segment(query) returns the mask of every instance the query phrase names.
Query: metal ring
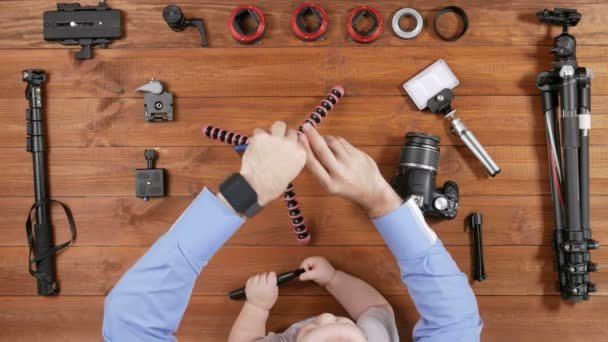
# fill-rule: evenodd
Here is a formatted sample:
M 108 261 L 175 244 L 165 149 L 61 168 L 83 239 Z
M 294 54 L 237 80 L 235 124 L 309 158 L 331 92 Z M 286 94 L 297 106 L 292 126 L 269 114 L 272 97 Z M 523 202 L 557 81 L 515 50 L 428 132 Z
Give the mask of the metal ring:
M 291 19 L 291 26 L 294 33 L 297 36 L 301 39 L 307 41 L 320 40 L 327 30 L 328 26 L 328 19 L 327 14 L 323 8 L 320 5 L 312 3 L 304 3 L 299 6 L 293 11 Z M 301 17 L 307 12 L 311 12 L 318 18 L 319 22 L 318 26 L 311 30 L 307 29 L 300 21 Z
M 436 171 L 436 168 L 430 166 L 414 163 L 400 163 L 400 166 L 404 166 L 416 168 L 432 171 Z
M 243 44 L 256 44 L 260 42 L 265 31 L 266 23 L 264 16 L 261 10 L 255 6 L 251 5 L 241 5 L 234 9 L 229 16 L 228 21 L 229 30 L 234 39 Z M 238 22 L 238 17 L 246 13 L 247 13 L 253 17 L 257 22 L 257 26 L 254 32 L 248 34 L 243 31 Z
M 423 19 L 420 13 L 416 9 L 412 8 L 402 8 L 395 13 L 392 19 L 392 26 L 394 33 L 398 36 L 403 39 L 410 39 L 414 38 L 419 35 L 422 31 L 424 24 Z M 416 21 L 415 27 L 410 31 L 403 30 L 400 25 L 400 19 L 406 16 L 411 17 Z
M 373 7 L 365 6 L 359 6 L 351 11 L 347 19 L 346 28 L 349 35 L 354 41 L 361 43 L 368 43 L 377 39 L 381 34 L 383 30 L 383 19 L 381 13 Z M 374 24 L 368 32 L 360 32 L 355 29 L 354 25 L 365 13 L 374 20 Z
M 457 6 L 448 6 L 440 9 L 436 14 L 433 22 L 433 26 L 434 30 L 438 37 L 445 41 L 453 41 L 457 40 L 463 36 L 467 32 L 469 24 L 468 17 L 465 11 L 461 8 Z M 461 32 L 451 37 L 442 35 L 438 28 L 438 21 L 440 17 L 447 13 L 454 13 L 462 19 L 463 25 Z

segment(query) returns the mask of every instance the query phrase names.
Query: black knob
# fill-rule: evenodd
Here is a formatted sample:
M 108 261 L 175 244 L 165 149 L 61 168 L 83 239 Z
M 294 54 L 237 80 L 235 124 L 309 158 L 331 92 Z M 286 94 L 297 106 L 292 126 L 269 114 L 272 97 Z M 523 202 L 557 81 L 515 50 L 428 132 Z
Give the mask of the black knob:
M 166 6 L 163 12 L 163 17 L 171 29 L 175 31 L 181 31 L 187 26 L 184 14 L 179 6 L 170 4 L 171 5 Z

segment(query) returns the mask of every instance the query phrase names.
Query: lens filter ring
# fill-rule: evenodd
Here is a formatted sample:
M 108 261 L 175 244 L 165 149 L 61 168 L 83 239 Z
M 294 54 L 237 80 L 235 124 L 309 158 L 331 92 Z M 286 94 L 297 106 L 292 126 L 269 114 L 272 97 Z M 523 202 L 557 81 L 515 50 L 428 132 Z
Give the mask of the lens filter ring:
M 351 11 L 347 19 L 346 28 L 349 35 L 354 41 L 361 43 L 369 43 L 377 39 L 381 34 L 383 30 L 383 21 L 382 16 L 379 11 L 372 7 L 368 6 L 359 6 Z M 373 22 L 372 27 L 365 32 L 361 32 L 355 27 L 358 20 L 365 16 L 370 17 Z
M 459 39 L 466 33 L 468 29 L 469 23 L 468 17 L 465 11 L 461 8 L 457 6 L 447 6 L 440 9 L 435 16 L 433 23 L 434 30 L 438 37 L 445 41 L 454 41 Z M 439 19 L 446 13 L 454 13 L 461 18 L 463 26 L 460 32 L 453 36 L 447 36 L 441 33 L 438 26 Z
M 297 7 L 293 12 L 291 18 L 291 24 L 292 30 L 297 37 L 303 40 L 308 41 L 321 40 L 326 32 L 328 27 L 328 17 L 326 12 L 320 5 L 312 3 L 304 3 Z M 303 17 L 312 14 L 317 18 L 318 24 L 315 28 L 311 29 L 306 26 L 302 21 Z
M 412 39 L 419 35 L 422 31 L 424 24 L 422 16 L 416 9 L 412 8 L 402 8 L 395 13 L 392 19 L 392 27 L 395 34 L 399 37 L 403 39 Z M 404 17 L 412 17 L 415 21 L 415 25 L 413 29 L 408 31 L 404 30 L 400 24 L 400 20 Z
M 242 44 L 256 44 L 260 42 L 264 34 L 266 26 L 266 22 L 263 13 L 258 7 L 251 5 L 240 5 L 232 11 L 228 18 L 229 31 L 235 40 Z M 241 22 L 246 16 L 250 16 L 256 23 L 256 27 L 250 32 L 246 31 L 241 25 Z

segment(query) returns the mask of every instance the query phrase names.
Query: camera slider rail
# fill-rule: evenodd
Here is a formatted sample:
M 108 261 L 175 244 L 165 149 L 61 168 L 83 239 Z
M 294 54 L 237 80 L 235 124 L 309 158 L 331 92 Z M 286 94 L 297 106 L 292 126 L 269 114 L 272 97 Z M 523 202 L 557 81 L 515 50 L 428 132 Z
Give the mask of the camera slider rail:
M 57 3 L 57 11 L 45 11 L 43 17 L 43 35 L 45 40 L 50 41 L 60 41 L 65 45 L 81 45 L 81 50 L 76 53 L 75 58 L 79 60 L 92 58 L 92 47 L 106 48 L 115 39 L 122 38 L 122 27 L 121 25 L 122 15 L 120 10 L 112 9 L 106 4 L 104 0 L 100 0 L 98 6 L 82 6 L 78 3 Z

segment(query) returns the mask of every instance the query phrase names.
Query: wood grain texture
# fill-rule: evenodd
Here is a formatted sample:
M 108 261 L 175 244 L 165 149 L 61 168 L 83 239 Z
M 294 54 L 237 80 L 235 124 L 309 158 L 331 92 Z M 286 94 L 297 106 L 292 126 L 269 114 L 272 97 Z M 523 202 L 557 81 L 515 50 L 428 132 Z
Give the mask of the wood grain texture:
M 94 60 L 75 61 L 68 50 L 3 50 L 4 63 L 0 65 L 0 93 L 7 98 L 23 98 L 23 87 L 20 71 L 34 66 L 45 68 L 49 73 L 47 92 L 49 97 L 109 97 L 132 96 L 130 92 L 151 78 L 166 80 L 170 90 L 181 97 L 302 96 L 323 96 L 334 84 L 342 84 L 350 96 L 395 96 L 403 94 L 402 84 L 439 58 L 444 58 L 461 81 L 456 91 L 456 95 L 538 95 L 535 80 L 539 71 L 550 68 L 551 57 L 546 47 L 469 47 L 450 46 L 440 49 L 430 47 L 400 48 L 395 47 L 359 48 L 338 47 L 330 49 L 321 48 L 211 49 L 175 49 L 165 50 L 143 49 L 112 49 L 97 51 Z M 608 75 L 608 46 L 589 46 L 577 52 L 580 63 L 594 70 L 595 76 L 593 91 L 594 95 L 608 95 Z M 379 67 L 379 55 L 386 67 Z
M 422 34 L 414 40 L 398 40 L 388 25 L 380 39 L 369 45 L 356 44 L 346 38 L 345 17 L 359 2 L 318 0 L 329 13 L 330 27 L 324 41 L 309 43 L 296 39 L 289 28 L 289 14 L 301 1 L 266 0 L 255 2 L 265 13 L 269 28 L 260 46 L 242 46 L 231 38 L 226 28 L 226 16 L 240 1 L 178 0 L 187 17 L 200 16 L 205 20 L 211 48 L 199 49 L 199 36 L 192 28 L 180 33 L 171 32 L 160 16 L 166 0 L 108 0 L 108 4 L 124 11 L 124 37 L 105 50 L 96 49 L 92 60 L 74 61 L 75 48 L 42 40 L 42 12 L 54 9 L 57 1 L 1 0 L 0 5 L 0 166 L 0 333 L 0 341 L 100 341 L 104 297 L 123 273 L 169 228 L 204 185 L 214 189 L 225 176 L 239 168 L 239 157 L 227 146 L 200 136 L 200 127 L 207 123 L 246 133 L 279 119 L 298 126 L 334 84 L 343 84 L 348 94 L 321 127 L 321 133 L 345 137 L 372 156 L 387 179 L 395 174 L 404 133 L 414 131 L 433 133 L 442 139 L 438 186 L 448 179 L 457 181 L 461 191 L 460 214 L 452 221 L 431 220 L 431 224 L 465 274 L 471 274 L 471 233 L 465 230 L 470 211 L 483 211 L 487 281 L 473 284 L 484 323 L 482 341 L 551 341 L 606 340 L 608 316 L 608 277 L 604 272 L 591 275 L 600 290 L 590 301 L 576 306 L 563 302 L 554 289 L 551 206 L 548 185 L 544 124 L 535 79 L 538 72 L 551 67 L 550 45 L 560 28 L 539 24 L 533 13 L 550 5 L 540 0 L 463 0 L 456 3 L 468 12 L 471 28 L 459 42 L 443 43 L 432 31 L 432 17 L 446 2 L 437 0 L 408 3 L 392 0 L 373 2 L 388 24 L 395 10 L 406 5 L 419 9 L 426 21 Z M 224 341 L 242 303 L 227 300 L 226 294 L 256 272 L 291 269 L 309 255 L 324 255 L 341 268 L 370 282 L 389 298 L 396 312 L 401 341 L 411 341 L 411 329 L 419 317 L 399 277 L 399 269 L 375 228 L 356 205 L 326 193 L 306 171 L 296 181 L 298 198 L 314 238 L 309 248 L 297 245 L 280 199 L 242 227 L 204 268 L 178 334 L 179 341 Z M 35 67 L 49 71 L 45 107 L 49 152 L 50 194 L 71 206 L 78 226 L 77 244 L 58 255 L 58 275 L 63 294 L 56 298 L 36 297 L 35 281 L 28 273 L 24 221 L 33 196 L 31 157 L 25 150 L 25 102 L 20 70 Z M 577 37 L 579 64 L 593 69 L 591 155 L 591 223 L 596 240 L 608 241 L 608 120 L 608 7 L 604 0 L 556 0 L 550 6 L 578 8 L 584 20 L 571 31 Z M 446 60 L 460 80 L 454 107 L 504 170 L 493 180 L 439 116 L 419 111 L 401 88 L 403 83 L 440 57 Z M 301 319 L 325 312 L 345 314 L 333 298 L 316 286 L 294 282 L 281 288 L 281 297 L 269 318 L 269 330 L 281 330 Z M 168 169 L 170 196 L 145 202 L 134 197 L 134 169 L 145 167 L 143 149 L 154 147 L 160 152 L 157 166 Z M 164 81 L 175 97 L 176 121 L 169 123 L 144 123 L 142 94 L 132 91 L 153 77 Z M 56 242 L 67 240 L 66 220 L 56 207 L 52 211 Z M 608 262 L 608 253 L 603 248 L 591 254 L 600 267 Z M 448 17 L 441 25 L 448 29 L 456 23 Z
M 171 226 L 191 201 L 191 196 L 157 199 L 147 202 L 131 197 L 62 197 L 58 198 L 73 210 L 78 226 L 77 246 L 149 246 Z M 469 245 L 473 238 L 466 230 L 468 214 L 474 211 L 484 212 L 483 240 L 485 245 L 507 245 L 520 246 L 551 245 L 552 235 L 552 220 L 550 196 L 462 196 L 460 203 L 460 215 L 455 220 L 430 220 L 432 226 L 437 232 L 445 245 Z M 384 245 L 384 241 L 362 211 L 349 201 L 333 196 L 298 196 L 308 226 L 313 236 L 313 246 Z M 257 216 L 250 220 L 228 241 L 228 245 L 241 246 L 271 245 L 276 246 L 295 245 L 295 237 L 290 233 L 291 226 L 281 201 L 275 201 Z M 5 198 L 0 198 L 0 219 L 0 246 L 26 246 L 24 226 L 26 212 L 33 199 L 29 198 Z M 602 241 L 608 240 L 608 212 L 601 209 L 608 206 L 608 195 L 591 197 L 591 225 L 595 239 Z M 53 213 L 56 241 L 64 241 L 70 238 L 67 223 L 59 207 Z
M 295 242 L 290 246 L 263 246 L 259 247 L 229 246 L 222 248 L 202 271 L 194 290 L 196 295 L 226 295 L 231 290 L 242 286 L 250 275 L 273 270 L 279 272 L 292 269 L 307 257 L 317 255 L 326 257 L 338 268 L 355 275 L 367 281 L 385 295 L 402 295 L 407 291 L 400 278 L 400 272 L 389 250 L 384 246 L 356 246 L 298 247 Z M 557 295 L 554 282 L 556 275 L 553 269 L 553 250 L 547 246 L 516 247 L 506 246 L 485 246 L 484 251 L 488 279 L 481 283 L 472 283 L 476 295 Z M 118 279 L 143 255 L 147 248 L 129 247 L 74 247 L 61 253 L 58 263 L 59 274 L 58 279 L 63 295 L 106 295 Z M 0 293 L 7 295 L 29 295 L 35 293 L 35 282 L 25 269 L 27 249 L 23 247 L 3 247 L 0 268 Z M 471 274 L 471 248 L 467 246 L 449 246 L 449 250 L 457 264 L 465 274 Z M 292 295 L 319 295 L 323 292 L 311 283 L 284 287 L 280 293 Z M 608 252 L 601 249 L 593 253 L 593 261 L 602 264 L 608 261 Z M 592 274 L 592 279 L 600 284 L 608 280 L 608 273 Z M 608 288 L 600 286 L 597 296 L 608 296 Z
M 469 32 L 457 43 L 462 46 L 477 45 L 497 45 L 506 46 L 529 45 L 551 45 L 553 35 L 558 34 L 559 28 L 539 25 L 534 13 L 548 5 L 541 0 L 529 1 L 484 1 L 482 7 L 477 0 L 464 0 L 457 4 L 466 10 L 470 23 Z M 112 43 L 111 48 L 178 48 L 183 47 L 200 48 L 200 37 L 193 28 L 181 33 L 172 32 L 162 18 L 162 10 L 168 2 L 160 0 L 151 0 L 144 2 L 132 0 L 122 1 L 107 1 L 110 6 L 122 10 L 125 16 L 123 38 Z M 358 1 L 337 1 L 323 0 L 317 1 L 327 11 L 329 18 L 329 29 L 323 41 L 309 43 L 301 41 L 292 33 L 290 23 L 292 11 L 299 5 L 300 1 L 269 0 L 255 4 L 263 11 L 267 24 L 267 31 L 260 47 L 357 46 L 347 38 L 346 19 L 352 9 L 362 4 Z M 10 10 L 0 12 L 0 30 L 5 32 L 0 39 L 0 48 L 67 48 L 57 43 L 44 42 L 42 32 L 42 12 L 55 9 L 54 2 L 3 0 L 2 7 Z M 238 0 L 216 1 L 183 0 L 178 3 L 187 17 L 200 17 L 204 19 L 210 48 L 238 47 L 249 48 L 239 44 L 230 36 L 226 20 L 233 9 L 242 3 Z M 397 0 L 369 3 L 381 12 L 386 25 L 383 35 L 370 46 L 440 46 L 446 44 L 435 35 L 432 26 L 432 21 L 437 10 L 447 4 L 443 1 L 436 0 L 407 4 L 420 10 L 426 23 L 425 30 L 414 40 L 401 40 L 394 34 L 390 25 L 394 12 L 407 5 Z M 583 15 L 582 24 L 574 29 L 579 45 L 608 45 L 608 35 L 599 23 L 608 15 L 608 11 L 600 0 L 587 1 L 587 6 L 579 9 Z M 457 21 L 444 18 L 440 22 L 444 29 L 453 29 L 459 25 Z M 558 5 L 559 1 L 554 1 L 551 5 Z
M 496 178 L 490 178 L 480 163 L 465 146 L 442 148 L 437 185 L 442 185 L 444 180 L 451 179 L 457 182 L 463 195 L 506 195 L 549 194 L 546 161 L 546 146 L 486 146 L 488 151 L 502 168 L 502 173 Z M 56 148 L 49 151 L 50 196 L 131 196 L 134 192 L 134 168 L 146 168 L 142 148 Z M 215 187 L 230 173 L 239 169 L 240 157 L 229 147 L 158 147 L 159 156 L 155 167 L 168 169 L 169 196 L 195 195 L 205 186 Z M 5 188 L 5 196 L 32 196 L 31 156 L 22 149 L 6 148 L 0 156 L 0 164 L 7 166 L 5 176 L 0 179 L 0 188 Z M 608 157 L 600 146 L 591 147 L 591 194 L 608 194 Z M 362 147 L 362 150 L 375 159 L 385 177 L 389 180 L 396 172 L 400 150 L 397 146 L 375 147 Z M 299 186 L 297 195 L 325 195 L 326 193 L 308 172 L 304 171 L 295 182 Z M 195 131 L 192 135 L 197 136 L 201 132 Z
M 581 333 L 571 327 L 581 323 L 579 317 L 585 317 L 585 338 L 591 341 L 602 341 L 605 336 L 603 332 L 608 313 L 604 308 L 608 303 L 608 297 L 598 297 L 583 305 L 565 306 L 558 297 L 520 296 L 491 296 L 478 298 L 481 313 L 484 319 L 483 341 L 510 342 L 515 338 L 520 342 L 536 342 L 540 340 L 565 341 L 576 341 Z M 44 339 L 49 342 L 60 342 L 102 341 L 100 328 L 103 316 L 103 297 L 68 297 L 50 298 L 28 297 L 0 297 L 0 305 L 4 308 L 0 312 L 0 320 L 3 324 L 3 337 L 10 341 L 25 342 Z M 177 334 L 179 341 L 192 342 L 224 341 L 242 304 L 223 297 L 193 296 Z M 326 296 L 281 296 L 270 316 L 268 326 L 269 331 L 280 331 L 294 322 L 325 312 L 345 314 L 333 298 Z M 401 341 L 411 341 L 411 330 L 418 319 L 413 303 L 407 296 L 388 296 L 395 311 Z M 56 307 L 62 307 L 62 315 L 57 314 Z M 555 324 L 556 316 L 561 324 Z M 23 325 L 24 320 L 28 322 L 28 326 Z
M 143 98 L 125 98 L 49 99 L 45 110 L 49 147 L 104 147 L 147 146 L 152 136 L 157 146 L 226 146 L 220 142 L 201 138 L 198 132 L 202 125 L 209 123 L 244 134 L 250 134 L 253 128 L 268 126 L 275 120 L 282 120 L 292 127 L 299 125 L 320 102 L 321 97 L 280 97 L 272 99 L 254 97 L 250 98 L 176 98 L 175 103 L 175 121 L 170 123 L 146 123 L 143 118 Z M 354 145 L 397 146 L 402 145 L 405 132 L 414 131 L 426 132 L 439 136 L 442 140 L 441 145 L 463 145 L 462 141 L 451 133 L 448 123 L 439 116 L 426 112 L 422 113 L 405 96 L 375 97 L 352 97 L 346 96 L 321 124 L 320 131 L 324 134 L 346 137 Z M 484 145 L 545 145 L 545 132 L 540 97 L 514 96 L 461 96 L 456 101 L 459 115 Z M 24 111 L 27 104 L 23 99 L 9 99 L 2 99 L 3 104 L 0 108 L 0 117 L 4 117 L 4 124 L 0 126 L 0 147 L 22 147 L 24 143 L 25 129 Z M 591 145 L 608 145 L 608 96 L 594 96 L 593 103 Z

